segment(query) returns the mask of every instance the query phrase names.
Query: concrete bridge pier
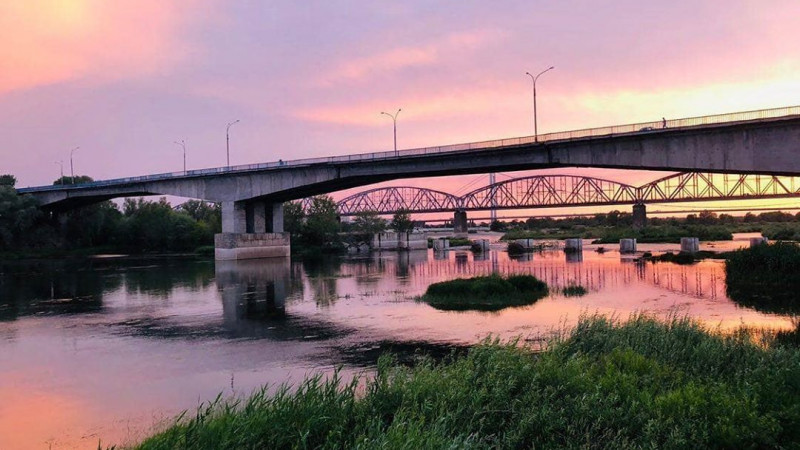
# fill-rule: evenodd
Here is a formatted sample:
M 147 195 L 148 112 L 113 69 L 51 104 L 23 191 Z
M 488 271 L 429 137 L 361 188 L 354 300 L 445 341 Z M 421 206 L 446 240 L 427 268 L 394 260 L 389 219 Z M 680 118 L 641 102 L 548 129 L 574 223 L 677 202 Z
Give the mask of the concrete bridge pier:
M 222 233 L 215 235 L 215 260 L 231 260 L 282 257 L 288 257 L 290 253 L 289 233 L 283 233 L 283 203 L 268 203 L 262 200 L 252 200 L 250 201 L 231 201 L 222 203 Z
M 644 228 L 647 224 L 646 211 L 646 207 L 644 203 L 638 203 L 634 204 L 632 210 L 633 228 L 638 229 Z
M 454 214 L 453 226 L 454 228 L 454 234 L 458 237 L 466 237 L 468 233 L 468 228 L 467 215 L 466 211 L 462 210 L 457 210 Z

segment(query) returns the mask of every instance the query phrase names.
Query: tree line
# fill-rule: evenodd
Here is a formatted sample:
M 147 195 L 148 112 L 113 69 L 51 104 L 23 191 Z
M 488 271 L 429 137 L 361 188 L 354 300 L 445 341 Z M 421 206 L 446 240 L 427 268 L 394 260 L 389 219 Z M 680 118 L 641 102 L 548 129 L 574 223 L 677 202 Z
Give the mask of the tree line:
M 50 214 L 41 209 L 33 197 L 18 194 L 14 188 L 17 180 L 11 175 L 0 175 L 0 252 L 63 251 L 91 248 L 97 248 L 134 253 L 147 252 L 170 252 L 193 251 L 199 247 L 213 244 L 213 235 L 221 231 L 221 211 L 219 205 L 192 199 L 174 208 L 164 197 L 155 201 L 129 198 L 124 200 L 121 207 L 110 201 L 101 202 L 58 214 Z M 69 177 L 61 177 L 53 184 L 70 184 L 74 181 Z M 81 176 L 74 179 L 75 184 L 93 181 L 89 176 Z

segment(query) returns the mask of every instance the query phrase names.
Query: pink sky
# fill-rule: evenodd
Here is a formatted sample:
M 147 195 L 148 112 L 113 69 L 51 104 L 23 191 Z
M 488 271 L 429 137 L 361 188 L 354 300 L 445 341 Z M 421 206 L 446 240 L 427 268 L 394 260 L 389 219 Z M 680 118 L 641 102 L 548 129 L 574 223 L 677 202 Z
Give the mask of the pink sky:
M 417 1 L 387 3 L 342 1 L 256 2 L 125 0 L 28 0 L 0 3 L 0 173 L 16 174 L 20 186 L 49 184 L 59 176 L 59 160 L 69 175 L 69 149 L 80 146 L 74 157 L 75 172 L 102 179 L 182 170 L 182 152 L 174 140 L 187 140 L 189 170 L 225 165 L 225 126 L 229 121 L 242 120 L 231 128 L 231 164 L 237 164 L 387 150 L 392 146 L 391 120 L 379 112 L 403 109 L 398 120 L 398 145 L 402 149 L 532 134 L 531 79 L 524 74 L 557 66 L 537 81 L 539 133 L 800 104 L 799 3 L 795 0 L 674 1 L 666 2 L 529 1 L 436 3 Z M 631 183 L 652 180 L 658 174 L 584 169 L 580 172 Z M 436 181 L 437 188 L 455 192 L 474 178 L 462 177 Z M 401 180 L 392 184 L 428 185 L 431 180 Z

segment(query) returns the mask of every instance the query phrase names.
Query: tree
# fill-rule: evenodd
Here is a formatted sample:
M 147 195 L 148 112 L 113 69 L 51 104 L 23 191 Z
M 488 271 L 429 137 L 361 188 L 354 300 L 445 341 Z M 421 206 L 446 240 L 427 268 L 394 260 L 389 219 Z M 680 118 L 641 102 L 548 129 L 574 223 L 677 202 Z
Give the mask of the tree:
M 325 195 L 313 197 L 303 229 L 302 235 L 304 240 L 310 244 L 320 246 L 334 246 L 339 243 L 338 233 L 340 230 L 340 224 L 338 216 L 338 210 L 335 201 L 330 197 Z
M 29 196 L 20 196 L 16 191 L 11 183 L 16 181 L 13 176 L 7 175 L 2 178 L 4 184 L 0 185 L 0 250 L 19 248 L 23 246 L 26 241 L 30 231 L 43 216 L 36 200 Z
M 293 238 L 297 238 L 301 235 L 306 216 L 305 212 L 303 209 L 302 202 L 298 201 L 284 203 L 284 230 L 292 235 Z
M 357 242 L 366 242 L 371 245 L 373 236 L 386 230 L 387 224 L 386 220 L 380 217 L 377 212 L 371 211 L 365 211 L 359 213 L 356 215 L 352 225 L 352 235 Z
M 397 233 L 408 233 L 412 231 L 414 227 L 413 222 L 411 219 L 410 213 L 408 210 L 400 209 L 395 213 L 389 226 Z
M 0 187 L 4 186 L 13 188 L 16 184 L 16 180 L 15 176 L 8 174 L 3 174 L 5 175 L 0 175 Z
M 73 177 L 67 176 L 63 176 L 54 181 L 52 185 L 62 185 L 79 184 L 93 182 L 94 180 L 93 178 L 85 175 L 80 175 Z

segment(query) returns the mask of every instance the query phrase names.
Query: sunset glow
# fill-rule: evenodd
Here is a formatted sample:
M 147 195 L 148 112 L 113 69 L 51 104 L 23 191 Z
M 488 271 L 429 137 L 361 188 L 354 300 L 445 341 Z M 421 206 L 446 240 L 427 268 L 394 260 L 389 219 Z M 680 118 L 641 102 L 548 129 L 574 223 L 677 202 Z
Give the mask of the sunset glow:
M 224 165 L 224 124 L 241 117 L 232 139 L 232 164 L 240 164 L 385 150 L 391 147 L 391 126 L 379 111 L 403 108 L 397 124 L 400 149 L 532 135 L 531 83 L 525 73 L 553 65 L 557 68 L 539 80 L 539 132 L 548 132 L 800 104 L 799 64 L 793 42 L 800 41 L 794 20 L 800 13 L 797 2 L 779 0 L 762 9 L 747 1 L 728 3 L 725 8 L 685 1 L 646 6 L 626 0 L 612 10 L 600 11 L 576 1 L 545 6 L 515 1 L 501 8 L 480 4 L 434 9 L 413 2 L 390 8 L 363 6 L 343 11 L 333 4 L 302 8 L 291 5 L 230 5 L 218 0 L 198 0 L 178 3 L 153 1 L 37 0 L 6 3 L 0 6 L 0 119 L 5 131 L 0 138 L 0 171 L 14 173 L 22 186 L 48 184 L 59 174 L 52 162 L 66 159 L 69 148 L 82 146 L 74 161 L 76 171 L 100 179 L 174 171 L 183 163 L 171 142 L 186 139 L 189 169 Z

